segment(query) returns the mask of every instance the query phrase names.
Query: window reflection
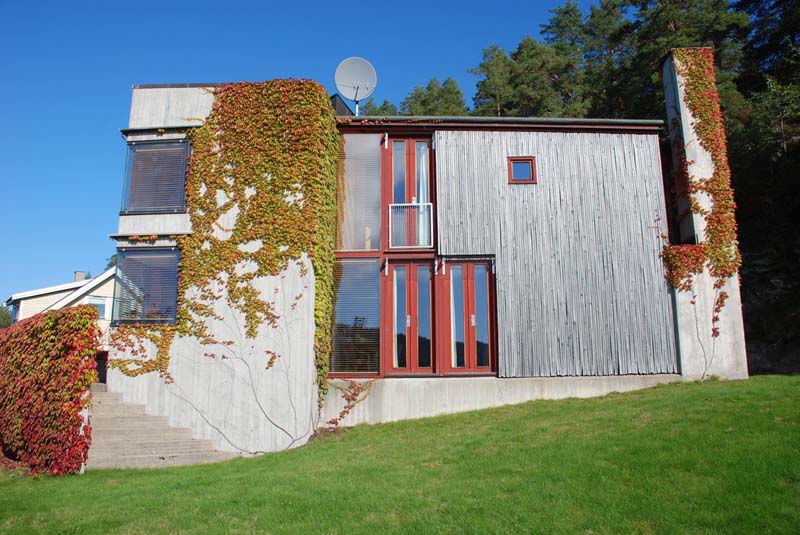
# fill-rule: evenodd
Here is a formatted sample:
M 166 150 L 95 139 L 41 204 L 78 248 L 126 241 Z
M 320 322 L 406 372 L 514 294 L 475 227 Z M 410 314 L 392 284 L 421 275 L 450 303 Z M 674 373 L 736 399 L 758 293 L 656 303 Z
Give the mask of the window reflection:
M 417 266 L 417 326 L 418 366 L 422 368 L 431 367 L 431 346 L 432 342 L 431 329 L 431 267 L 428 265 Z
M 462 266 L 456 265 L 450 267 L 450 277 L 451 285 L 450 289 L 451 299 L 451 334 L 452 340 L 451 345 L 452 367 L 465 367 L 465 354 L 464 303 L 463 280 Z
M 394 351 L 393 363 L 395 368 L 406 368 L 406 333 L 407 321 L 406 298 L 406 268 L 403 266 L 398 266 L 394 268 L 393 292 L 394 304 Z

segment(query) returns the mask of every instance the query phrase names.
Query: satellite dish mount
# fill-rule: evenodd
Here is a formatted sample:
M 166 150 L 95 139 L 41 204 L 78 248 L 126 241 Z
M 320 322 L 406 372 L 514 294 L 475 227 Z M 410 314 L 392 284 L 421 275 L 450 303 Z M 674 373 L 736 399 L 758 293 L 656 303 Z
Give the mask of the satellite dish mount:
M 365 59 L 358 57 L 351 57 L 342 61 L 338 66 L 335 72 L 335 83 L 338 91 L 342 97 L 355 102 L 355 115 L 359 116 L 359 101 L 369 97 L 373 92 L 377 84 L 377 77 L 376 72 L 372 65 Z

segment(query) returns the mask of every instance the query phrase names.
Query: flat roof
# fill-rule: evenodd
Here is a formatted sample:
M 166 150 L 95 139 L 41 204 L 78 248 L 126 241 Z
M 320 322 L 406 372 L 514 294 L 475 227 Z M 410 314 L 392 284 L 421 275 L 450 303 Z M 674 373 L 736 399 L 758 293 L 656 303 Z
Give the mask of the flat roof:
M 214 87 L 224 85 L 221 83 L 160 83 L 158 84 L 133 84 L 133 89 L 148 89 L 171 88 L 191 88 Z
M 402 127 L 493 129 L 528 129 L 573 130 L 629 130 L 660 131 L 664 125 L 664 121 L 648 119 L 617 119 L 526 117 L 451 116 L 354 116 L 350 117 L 340 117 L 336 119 L 340 126 L 367 127 L 393 126 Z

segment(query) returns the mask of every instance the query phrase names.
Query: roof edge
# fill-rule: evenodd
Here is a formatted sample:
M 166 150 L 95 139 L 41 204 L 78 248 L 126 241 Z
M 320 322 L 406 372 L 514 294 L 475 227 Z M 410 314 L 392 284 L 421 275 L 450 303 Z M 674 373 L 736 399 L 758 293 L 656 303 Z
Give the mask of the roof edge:
M 192 88 L 215 87 L 225 85 L 222 83 L 216 82 L 214 83 L 167 83 L 145 84 L 133 84 L 133 89 L 154 89 L 177 88 Z
M 355 116 L 339 118 L 340 122 L 369 122 L 376 121 L 403 123 L 429 123 L 433 124 L 442 123 L 470 123 L 483 124 L 490 123 L 513 124 L 584 125 L 663 126 L 665 121 L 658 119 L 615 119 L 593 118 L 565 118 L 543 117 L 502 117 L 480 116 Z
M 113 277 L 116 271 L 116 266 L 111 267 L 96 277 L 89 279 L 87 283 L 68 294 L 58 301 L 45 309 L 45 311 L 52 310 L 56 310 L 61 308 L 78 298 L 89 293 L 89 292 L 108 280 Z
M 84 280 L 47 287 L 15 293 L 5 302 L 8 303 L 21 299 L 22 299 L 44 295 L 64 291 L 72 290 L 84 286 L 94 279 L 86 279 Z
M 355 117 L 338 117 L 337 122 L 341 128 L 378 127 L 382 126 L 406 128 L 415 127 L 429 129 L 481 129 L 534 129 L 588 131 L 615 131 L 624 130 L 644 132 L 657 132 L 663 129 L 665 122 L 657 119 L 605 119 L 530 117 L 419 116 L 359 116 Z

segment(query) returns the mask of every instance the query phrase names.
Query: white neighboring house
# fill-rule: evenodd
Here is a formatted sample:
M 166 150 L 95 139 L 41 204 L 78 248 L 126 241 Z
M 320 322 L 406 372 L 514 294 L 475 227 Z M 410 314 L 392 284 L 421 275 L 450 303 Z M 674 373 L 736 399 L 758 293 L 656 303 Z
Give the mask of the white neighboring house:
M 117 267 L 111 267 L 97 277 L 91 278 L 85 278 L 84 272 L 75 272 L 75 281 L 70 283 L 16 293 L 6 300 L 5 305 L 10 308 L 13 322 L 19 321 L 40 313 L 67 307 L 87 304 L 97 306 L 99 313 L 99 319 L 98 324 L 102 333 L 97 359 L 101 382 L 105 382 L 105 363 L 107 359 L 109 328 L 111 318 L 115 275 Z

